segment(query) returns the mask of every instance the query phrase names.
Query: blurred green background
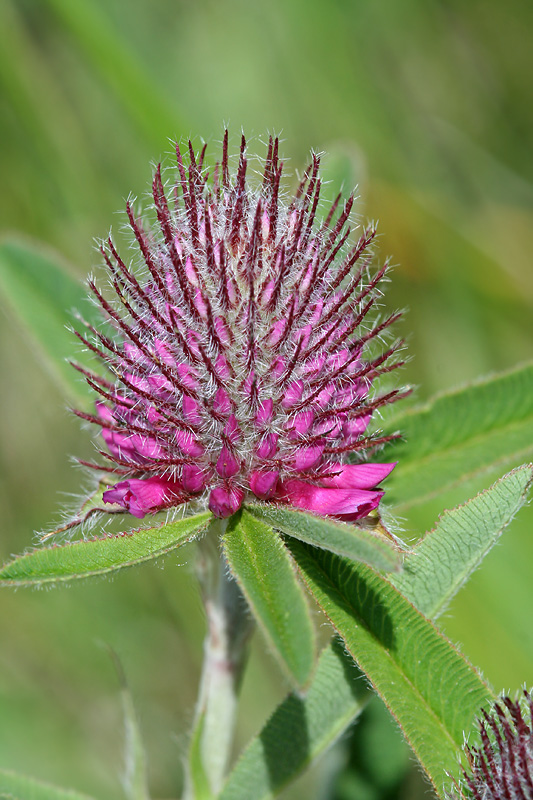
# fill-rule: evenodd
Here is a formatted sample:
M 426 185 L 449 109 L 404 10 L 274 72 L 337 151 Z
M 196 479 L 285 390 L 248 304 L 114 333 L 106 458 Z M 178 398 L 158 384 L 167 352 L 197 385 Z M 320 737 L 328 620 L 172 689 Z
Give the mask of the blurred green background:
M 396 267 L 387 305 L 410 309 L 401 327 L 412 357 L 403 377 L 417 385 L 416 399 L 530 358 L 533 344 L 533 190 L 532 3 L 528 0 L 375 0 L 0 0 L 0 223 L 3 230 L 21 232 L 58 249 L 81 277 L 99 264 L 93 240 L 121 227 L 125 197 L 146 195 L 153 163 L 171 152 L 170 140 L 190 136 L 216 149 L 226 122 L 236 141 L 242 127 L 260 155 L 267 132 L 282 133 L 284 158 L 293 171 L 303 167 L 311 148 L 329 153 L 324 167 L 333 184 L 359 185 L 361 218 L 379 219 L 382 257 L 391 253 Z M 104 800 L 119 797 L 122 737 L 117 681 L 104 642 L 118 651 L 133 691 L 149 753 L 153 798 L 177 798 L 181 783 L 181 759 L 196 692 L 204 624 L 193 574 L 193 550 L 159 565 L 124 573 L 112 580 L 45 592 L 3 592 L 0 598 L 0 764 L 89 792 Z M 78 491 L 82 474 L 69 464 L 69 454 L 91 454 L 89 437 L 66 411 L 63 397 L 44 372 L 7 312 L 1 315 L 0 501 L 2 514 L 1 559 L 32 544 L 34 530 L 47 526 L 70 493 Z M 498 690 L 533 684 L 532 509 L 525 509 L 451 608 L 442 625 Z M 373 800 L 427 796 L 394 730 L 377 703 L 354 736 L 330 753 L 313 775 L 286 792 L 286 798 Z M 287 687 L 257 639 L 244 688 L 239 745 L 255 732 Z M 419 508 L 402 522 L 411 536 L 431 526 L 440 511 L 490 483 L 495 474 Z

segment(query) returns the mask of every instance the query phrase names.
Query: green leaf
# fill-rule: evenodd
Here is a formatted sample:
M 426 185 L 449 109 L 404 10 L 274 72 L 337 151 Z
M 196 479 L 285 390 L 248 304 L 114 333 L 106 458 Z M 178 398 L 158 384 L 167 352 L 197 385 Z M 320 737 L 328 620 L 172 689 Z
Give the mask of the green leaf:
M 220 796 L 220 800 L 268 800 L 274 797 L 335 740 L 339 737 L 361 711 L 371 696 L 361 675 L 346 652 L 341 642 L 336 639 L 321 654 L 313 680 L 305 697 L 298 692 L 291 693 L 278 707 L 261 732 L 248 746 L 232 771 Z
M 387 581 L 367 567 L 293 541 L 291 548 L 310 590 L 336 630 L 342 637 L 350 653 L 400 725 L 406 738 L 436 789 L 439 793 L 449 774 L 458 778 L 464 732 L 470 731 L 481 709 L 495 700 L 492 692 L 474 669 L 459 653 L 450 642 Z
M 341 733 L 359 714 L 365 699 L 364 689 L 357 677 L 358 672 L 348 669 L 349 660 L 335 642 L 321 656 L 317 670 L 306 696 L 290 695 L 278 708 L 261 733 L 251 741 L 230 776 L 222 796 L 222 800 L 246 800 L 264 800 L 275 797 L 287 783 L 296 778 L 304 768 L 329 747 Z M 524 465 L 500 479 L 490 488 L 459 508 L 445 513 L 434 530 L 428 533 L 405 559 L 403 573 L 388 578 L 422 613 L 431 618 L 439 614 L 495 543 L 503 530 L 526 499 L 533 473 L 533 465 Z M 262 743 L 272 740 L 277 743 L 277 754 L 290 753 L 290 758 L 268 757 L 269 749 Z M 321 691 L 331 692 L 331 705 L 321 702 Z M 293 712 L 293 704 L 301 703 L 300 723 Z M 250 781 L 251 776 L 258 776 L 255 784 Z M 360 694 L 350 700 L 352 692 Z
M 46 783 L 6 770 L 0 769 L 0 796 L 8 797 L 19 800 L 91 800 L 88 796 L 80 794 L 74 791 L 62 789 Z
M 205 717 L 205 712 L 201 712 L 193 731 L 190 746 L 188 764 L 189 768 L 188 775 L 194 800 L 213 800 L 213 795 L 210 788 L 209 779 L 206 773 L 202 757 L 202 739 Z
M 492 486 L 464 504 L 442 515 L 435 528 L 422 539 L 404 561 L 404 572 L 400 575 L 391 577 L 391 581 L 422 613 L 431 618 L 435 618 L 444 611 L 450 601 L 494 545 L 505 528 L 525 502 L 533 481 L 533 464 L 519 467 L 501 478 Z
M 248 746 L 230 776 L 222 796 L 223 800 L 245 800 L 249 791 L 251 800 L 260 800 L 275 797 L 285 784 L 294 779 L 337 738 L 345 727 L 358 716 L 364 703 L 364 691 L 360 681 L 356 681 L 358 673 L 347 669 L 347 658 L 335 642 L 322 655 L 307 696 L 291 695 L 281 704 L 263 730 Z M 403 572 L 390 578 L 395 585 L 418 609 L 431 618 L 441 611 L 496 542 L 502 531 L 525 501 L 533 473 L 532 465 L 525 465 L 504 476 L 492 487 L 464 505 L 444 514 L 434 530 L 428 533 L 405 559 Z M 286 761 L 278 756 L 268 759 L 268 749 L 263 743 L 271 739 L 277 743 L 277 752 L 290 754 Z M 331 706 L 320 702 L 321 693 L 328 684 L 332 693 Z M 295 702 L 302 703 L 299 725 L 292 710 Z M 255 785 L 249 781 L 252 775 L 258 776 Z M 361 693 L 350 702 L 351 692 Z
M 74 336 L 67 328 L 67 324 L 72 321 L 72 312 L 77 309 L 90 319 L 95 313 L 87 298 L 87 292 L 56 253 L 31 243 L 10 238 L 0 241 L 0 291 L 15 318 L 29 337 L 32 350 L 49 373 L 54 381 L 59 382 L 71 401 L 82 404 L 87 402 L 88 391 L 83 379 L 66 360 L 74 354 L 79 362 L 88 366 L 95 366 L 94 359 L 89 354 L 80 352 Z
M 222 542 L 229 565 L 259 624 L 282 665 L 297 684 L 304 685 L 310 677 L 314 664 L 314 633 L 304 593 L 297 579 L 295 568 L 289 553 L 279 536 L 272 528 L 243 510 L 240 514 L 231 518 Z
M 401 511 L 434 496 L 482 472 L 504 464 L 526 460 L 533 454 L 533 365 L 529 364 L 509 372 L 490 377 L 468 386 L 436 397 L 424 405 L 392 418 L 386 425 L 386 432 L 399 430 L 405 440 L 388 446 L 381 455 L 383 461 L 399 461 L 388 481 L 387 500 Z
M 332 520 L 315 516 L 302 511 L 266 505 L 248 505 L 248 510 L 253 516 L 267 522 L 273 527 L 288 535 L 315 546 L 371 565 L 383 571 L 399 570 L 401 566 L 401 557 L 396 545 L 381 535 L 356 525 L 336 522 Z
M 0 568 L 0 585 L 37 585 L 69 581 L 73 579 L 101 575 L 157 558 L 197 537 L 207 526 L 211 518 L 209 511 L 152 528 L 144 528 L 107 536 L 36 549 L 20 556 Z

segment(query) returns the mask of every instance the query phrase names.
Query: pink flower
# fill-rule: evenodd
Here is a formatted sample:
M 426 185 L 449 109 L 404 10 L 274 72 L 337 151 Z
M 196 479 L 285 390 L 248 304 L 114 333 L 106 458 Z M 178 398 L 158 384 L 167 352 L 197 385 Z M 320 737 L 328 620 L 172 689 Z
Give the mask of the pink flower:
M 91 327 L 88 335 L 77 334 L 110 370 L 104 378 L 80 369 L 99 396 L 95 415 L 78 414 L 101 427 L 108 468 L 119 481 L 104 493 L 104 502 L 118 504 L 136 517 L 199 499 L 219 518 L 232 515 L 249 499 L 283 504 L 348 521 L 358 520 L 377 507 L 384 492 L 377 488 L 395 465 L 366 462 L 366 456 L 389 438 L 367 430 L 374 410 L 406 394 L 398 389 L 382 392 L 374 388 L 380 377 L 399 366 L 399 341 L 379 345 L 398 313 L 376 320 L 374 312 L 387 266 L 371 271 L 369 254 L 376 230 L 369 226 L 353 244 L 349 240 L 353 195 L 342 206 L 337 199 L 322 222 L 317 217 L 320 191 L 319 160 L 315 155 L 290 202 L 279 189 L 282 173 L 277 140 L 270 140 L 260 187 L 250 189 L 246 184 L 247 161 L 244 137 L 234 173 L 230 169 L 226 133 L 221 158 L 209 177 L 204 163 L 205 147 L 198 156 L 189 142 L 188 167 L 177 146 L 178 182 L 166 191 L 159 167 L 153 182 L 155 218 L 151 225 L 138 219 L 128 203 L 128 220 L 142 257 L 139 268 L 127 267 L 110 238 L 102 251 L 117 298 L 111 303 L 92 281 L 90 287 L 115 332 L 112 336 Z
M 524 689 L 520 700 L 512 700 L 509 696 L 504 696 L 494 704 L 489 713 L 483 709 L 478 723 L 478 746 L 464 745 L 468 766 L 463 772 L 462 786 L 455 783 L 453 792 L 446 793 L 446 800 L 456 800 L 467 797 L 473 800 L 522 800 L 533 797 L 533 699 L 530 691 Z
M 183 502 L 185 494 L 182 483 L 155 477 L 143 479 L 131 479 L 117 483 L 113 488 L 103 493 L 103 500 L 107 503 L 119 504 L 126 509 L 135 517 L 142 518 L 149 512 L 154 512 L 166 507 L 179 504 Z

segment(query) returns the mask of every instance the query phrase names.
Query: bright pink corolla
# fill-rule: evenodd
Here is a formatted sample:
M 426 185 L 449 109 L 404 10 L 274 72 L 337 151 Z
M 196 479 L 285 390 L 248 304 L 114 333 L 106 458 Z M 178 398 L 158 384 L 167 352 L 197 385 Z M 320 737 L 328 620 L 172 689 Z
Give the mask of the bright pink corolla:
M 139 269 L 126 266 L 110 238 L 102 251 L 117 298 L 111 303 L 91 281 L 91 289 L 115 331 L 113 337 L 90 327 L 92 338 L 79 336 L 110 370 L 108 379 L 82 370 L 99 396 L 94 416 L 78 413 L 101 427 L 110 471 L 118 480 L 104 495 L 104 502 L 120 505 L 136 517 L 200 498 L 218 518 L 233 515 L 247 499 L 283 504 L 348 521 L 357 520 L 376 508 L 383 494 L 377 487 L 395 465 L 364 462 L 367 453 L 389 438 L 366 432 L 374 410 L 406 394 L 399 389 L 380 394 L 371 389 L 377 378 L 399 366 L 397 341 L 386 348 L 376 346 L 398 313 L 370 323 L 387 266 L 371 273 L 369 251 L 376 229 L 366 229 L 355 244 L 348 244 L 353 195 L 341 207 L 338 197 L 322 223 L 316 221 L 320 193 L 319 160 L 315 155 L 292 200 L 280 199 L 281 166 L 277 141 L 270 140 L 261 186 L 251 190 L 246 185 L 247 162 L 243 137 L 235 175 L 230 174 L 226 133 L 221 162 L 215 166 L 211 181 L 204 166 L 205 147 L 198 157 L 190 144 L 188 169 L 177 147 L 179 181 L 166 192 L 159 167 L 152 186 L 156 220 L 151 228 L 137 218 L 128 203 L 128 220 L 143 259 Z

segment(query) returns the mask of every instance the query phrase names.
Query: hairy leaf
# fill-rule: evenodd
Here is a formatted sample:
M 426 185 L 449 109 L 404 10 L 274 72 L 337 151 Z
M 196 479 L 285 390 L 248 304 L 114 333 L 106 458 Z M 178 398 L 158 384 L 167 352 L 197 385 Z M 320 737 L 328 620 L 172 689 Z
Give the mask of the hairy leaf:
M 291 547 L 310 590 L 342 638 L 355 661 L 368 678 L 402 728 L 405 736 L 437 791 L 441 791 L 447 775 L 458 776 L 464 732 L 471 730 L 481 708 L 491 703 L 494 697 L 488 686 L 448 640 L 385 579 L 367 567 L 293 541 Z
M 254 615 L 283 666 L 294 681 L 301 686 L 309 680 L 314 664 L 314 633 L 304 593 L 297 579 L 294 564 L 281 538 L 270 526 L 243 510 L 240 514 L 232 517 L 223 539 L 223 548 L 232 572 L 248 602 Z
M 371 695 L 367 690 L 364 679 L 340 641 L 336 639 L 321 654 L 313 680 L 305 697 L 298 692 L 293 692 L 280 704 L 259 735 L 253 739 L 232 771 L 220 796 L 220 800 L 268 800 L 276 796 L 284 786 L 299 774 L 342 733 L 360 712 Z
M 497 481 L 493 486 L 467 502 L 450 511 L 444 512 L 434 529 L 426 534 L 404 561 L 404 572 L 400 575 L 391 577 L 391 581 L 422 613 L 431 618 L 435 618 L 444 611 L 450 601 L 494 545 L 505 528 L 525 502 L 533 480 L 533 465 L 529 464 L 517 468 Z
M 533 365 L 529 364 L 509 372 L 490 377 L 460 389 L 437 396 L 424 405 L 392 418 L 387 424 L 387 430 L 400 430 L 404 440 L 388 446 L 382 455 L 384 461 L 397 460 L 398 464 L 388 480 L 387 500 L 400 511 L 432 497 L 488 469 L 529 458 L 533 452 Z
M 371 565 L 383 571 L 399 570 L 401 566 L 401 557 L 396 544 L 382 535 L 355 525 L 336 522 L 330 519 L 318 517 L 299 510 L 265 505 L 249 505 L 248 510 L 253 516 L 266 521 L 273 527 L 288 535 L 310 544 Z
M 265 800 L 275 797 L 286 783 L 296 778 L 307 765 L 331 745 L 347 725 L 357 717 L 364 704 L 364 692 L 357 672 L 347 669 L 347 657 L 335 642 L 322 655 L 307 696 L 290 695 L 279 707 L 259 735 L 251 741 L 230 776 L 222 800 Z M 495 485 L 464 505 L 445 513 L 435 528 L 422 539 L 404 561 L 404 572 L 390 578 L 398 588 L 421 611 L 431 618 L 440 612 L 496 542 L 501 532 L 525 501 L 533 470 L 532 465 L 524 465 L 500 479 Z M 267 757 L 269 751 L 262 742 L 272 739 L 276 742 L 275 754 L 290 753 L 290 759 Z M 322 691 L 331 693 L 331 704 L 320 701 Z M 294 703 L 301 711 L 299 725 L 293 712 Z M 255 784 L 248 779 L 251 775 L 258 776 Z M 455 532 L 450 536 L 450 524 Z M 310 731 L 318 731 L 316 738 Z
M 36 585 L 68 581 L 73 579 L 101 575 L 154 559 L 192 540 L 205 529 L 211 518 L 211 514 L 207 512 L 151 528 L 145 528 L 107 536 L 36 549 L 20 556 L 0 568 L 0 585 Z

